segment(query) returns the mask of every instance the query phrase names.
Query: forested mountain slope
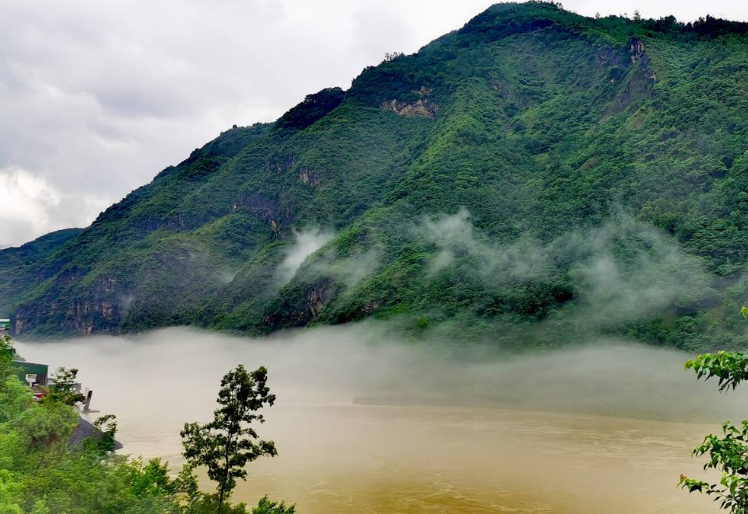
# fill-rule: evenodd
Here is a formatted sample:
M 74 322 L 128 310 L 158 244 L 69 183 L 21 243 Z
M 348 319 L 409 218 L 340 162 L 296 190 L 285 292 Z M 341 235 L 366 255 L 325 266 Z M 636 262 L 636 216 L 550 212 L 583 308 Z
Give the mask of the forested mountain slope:
M 547 3 L 525 4 L 499 4 L 412 55 L 399 55 L 364 70 L 348 90 L 330 89 L 311 95 L 273 124 L 233 128 L 101 214 L 92 225 L 18 272 L 13 295 L 1 294 L 0 311 L 12 315 L 17 335 L 132 331 L 181 323 L 252 333 L 317 323 L 343 323 L 370 317 L 390 319 L 412 334 L 488 340 L 509 348 L 553 345 L 597 336 L 624 337 L 684 348 L 744 346 L 746 340 L 734 314 L 748 296 L 746 269 L 748 233 L 748 25 L 709 18 L 685 26 L 672 19 L 584 18 Z M 0 269 L 15 269 L 9 258 L 14 249 L 0 252 Z

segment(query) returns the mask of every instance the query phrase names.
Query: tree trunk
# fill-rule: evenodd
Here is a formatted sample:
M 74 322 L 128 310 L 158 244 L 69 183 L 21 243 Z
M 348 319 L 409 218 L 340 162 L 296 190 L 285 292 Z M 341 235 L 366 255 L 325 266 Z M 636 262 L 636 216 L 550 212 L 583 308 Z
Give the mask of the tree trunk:
M 219 497 L 218 514 L 221 514 L 221 512 L 225 494 L 225 489 L 228 481 L 229 473 L 229 461 L 231 449 L 231 445 L 233 436 L 231 434 L 227 439 L 225 455 L 225 471 L 223 479 L 220 484 Z

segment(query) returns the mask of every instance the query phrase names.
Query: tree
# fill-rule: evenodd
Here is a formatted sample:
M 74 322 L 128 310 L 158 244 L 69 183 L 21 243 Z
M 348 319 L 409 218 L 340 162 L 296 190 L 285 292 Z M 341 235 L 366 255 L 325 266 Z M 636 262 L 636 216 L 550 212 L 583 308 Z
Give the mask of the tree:
M 710 434 L 705 437 L 703 444 L 693 451 L 694 457 L 709 454 L 710 459 L 704 466 L 704 470 L 713 469 L 721 472 L 722 476 L 718 484 L 693 479 L 681 475 L 679 484 L 690 492 L 697 491 L 715 497 L 715 501 L 720 502 L 720 508 L 735 514 L 748 514 L 748 421 L 744 421 L 737 427 L 728 422 L 723 423 L 721 436 Z M 686 362 L 685 368 L 694 370 L 698 379 L 708 380 L 715 377 L 718 379 L 718 387 L 720 391 L 735 389 L 740 383 L 748 378 L 748 355 L 742 353 L 721 351 L 713 355 L 706 353 Z M 740 310 L 743 317 L 748 320 L 748 308 L 744 307 Z
M 88 445 L 89 449 L 102 456 L 108 455 L 116 450 L 117 441 L 116 440 L 117 425 L 116 416 L 111 414 L 107 414 L 98 418 L 94 421 L 93 426 L 98 430 L 97 434 L 87 439 L 84 444 Z
M 22 448 L 30 464 L 38 456 L 38 461 L 33 466 L 34 471 L 40 469 L 47 459 L 59 460 L 66 450 L 68 440 L 79 420 L 78 414 L 70 407 L 58 402 L 50 402 L 36 408 L 30 408 L 25 410 L 13 420 L 10 425 L 21 436 Z
M 14 368 L 12 360 L 14 355 L 14 351 L 12 343 L 11 337 L 6 335 L 0 335 L 0 377 L 5 378 L 13 374 Z
M 205 465 L 210 479 L 217 482 L 218 504 L 218 513 L 222 511 L 224 500 L 231 494 L 238 478 L 245 480 L 247 473 L 245 469 L 246 464 L 262 456 L 275 456 L 277 453 L 274 442 L 261 440 L 252 425 L 256 423 L 264 423 L 264 415 L 256 413 L 264 406 L 273 406 L 276 396 L 271 394 L 267 385 L 267 371 L 265 366 L 249 373 L 242 364 L 223 377 L 217 401 L 220 407 L 214 411 L 214 420 L 206 424 L 187 423 L 181 433 L 184 449 L 183 454 L 192 469 Z
M 85 396 L 76 388 L 76 382 L 78 369 L 68 369 L 60 366 L 53 377 L 53 383 L 50 387 L 50 393 L 45 397 L 45 401 L 59 402 L 68 405 L 73 406 L 85 400 Z
M 26 386 L 19 381 L 16 375 L 16 369 L 12 361 L 14 353 L 11 338 L 6 335 L 0 335 L 0 423 L 6 422 L 19 414 L 29 406 L 31 401 L 31 395 Z
M 296 510 L 294 505 L 286 507 L 284 502 L 278 502 L 270 501 L 266 495 L 259 502 L 257 507 L 252 510 L 252 514 L 295 514 Z
M 396 59 L 405 55 L 403 52 L 399 52 L 395 51 L 396 52 L 386 52 L 385 55 L 384 61 L 386 62 L 390 62 L 395 60 Z

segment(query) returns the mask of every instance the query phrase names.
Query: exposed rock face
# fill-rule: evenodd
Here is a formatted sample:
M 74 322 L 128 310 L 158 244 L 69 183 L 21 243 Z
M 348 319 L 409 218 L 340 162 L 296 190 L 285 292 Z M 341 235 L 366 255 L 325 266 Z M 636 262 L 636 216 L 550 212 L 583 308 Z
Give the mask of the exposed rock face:
M 61 302 L 53 305 L 53 310 L 63 311 L 65 315 L 64 320 L 58 328 L 68 333 L 87 335 L 94 332 L 105 333 L 112 332 L 115 325 L 122 320 L 122 311 L 120 305 L 112 300 L 76 298 L 68 303 Z M 15 314 L 13 321 L 13 335 L 23 335 L 27 330 L 26 319 L 39 317 L 41 313 L 20 309 Z
M 402 102 L 394 99 L 389 101 L 384 102 L 380 105 L 380 109 L 393 112 L 398 115 L 405 117 L 419 117 L 434 118 L 438 111 L 438 106 L 429 100 L 421 98 L 415 102 L 411 103 Z
M 611 46 L 603 46 L 596 51 L 595 58 L 597 64 L 601 66 L 618 66 L 622 64 L 622 52 L 618 49 L 614 48 Z
M 117 278 L 115 277 L 108 277 L 101 280 L 101 285 L 102 289 L 106 292 L 111 292 L 115 290 L 117 282 Z
M 309 168 L 303 166 L 299 168 L 298 173 L 299 179 L 304 183 L 312 186 L 316 186 L 320 184 L 320 179 L 319 174 L 315 171 Z
M 289 171 L 296 165 L 297 160 L 297 156 L 293 154 L 285 156 L 280 156 L 274 159 L 266 164 L 266 171 L 274 171 L 280 176 Z
M 640 60 L 645 55 L 645 46 L 643 42 L 637 39 L 632 39 L 629 49 L 631 59 L 631 63 L 634 64 Z
M 233 210 L 238 210 L 244 208 L 249 209 L 253 216 L 267 223 L 276 235 L 291 222 L 291 213 L 286 209 L 281 208 L 277 201 L 272 200 L 260 195 L 242 195 L 238 201 L 233 204 Z
M 105 320 L 110 321 L 113 319 L 115 312 L 116 307 L 110 302 L 102 302 L 101 307 L 101 313 Z
M 364 314 L 369 314 L 375 311 L 380 308 L 382 304 L 381 300 L 374 300 L 365 303 L 361 310 Z
M 262 318 L 262 323 L 267 327 L 283 326 L 288 327 L 297 327 L 306 325 L 318 317 L 323 310 L 333 299 L 336 292 L 336 288 L 332 279 L 327 277 L 320 279 L 306 287 L 304 296 L 299 298 L 300 301 L 285 305 L 281 308 L 264 314 Z
M 310 315 L 312 319 L 317 317 L 328 302 L 332 299 L 333 293 L 333 285 L 331 281 L 328 280 L 323 282 L 309 292 L 307 298 L 307 303 Z
M 633 39 L 629 45 L 629 52 L 632 67 L 625 84 L 610 106 L 607 112 L 608 114 L 621 112 L 630 107 L 635 107 L 639 105 L 643 99 L 652 97 L 656 76 L 650 65 L 650 59 L 645 50 L 645 46 L 643 42 L 637 39 Z

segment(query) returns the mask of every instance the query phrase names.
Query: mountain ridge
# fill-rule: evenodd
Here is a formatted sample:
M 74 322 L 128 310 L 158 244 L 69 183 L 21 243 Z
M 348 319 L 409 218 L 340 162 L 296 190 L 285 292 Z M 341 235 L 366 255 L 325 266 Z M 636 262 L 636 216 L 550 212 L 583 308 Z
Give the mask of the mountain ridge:
M 748 57 L 745 44 L 748 24 L 710 18 L 683 25 L 672 19 L 584 18 L 547 3 L 497 4 L 411 56 L 397 55 L 363 71 L 346 92 L 333 87 L 308 96 L 274 123 L 232 128 L 102 213 L 92 225 L 29 264 L 34 273 L 21 274 L 0 309 L 12 315 L 15 334 L 25 336 L 123 332 L 179 324 L 254 333 L 319 323 L 344 323 L 372 317 L 390 320 L 414 336 L 494 340 L 510 348 L 558 345 L 557 339 L 621 337 L 682 348 L 744 345 L 744 329 L 728 321 L 748 289 L 743 277 L 748 209 L 745 147 L 748 125 L 739 114 L 747 103 Z M 287 283 L 279 280 L 279 266 L 306 241 L 323 232 L 334 235 L 314 248 Z M 638 283 L 647 294 L 635 301 L 649 307 L 646 313 L 621 300 L 627 282 Z M 590 307 L 592 300 L 621 307 L 601 320 Z M 603 269 L 620 279 L 606 285 Z M 694 282 L 693 288 L 675 287 L 682 280 Z M 0 270 L 9 261 L 3 249 Z

